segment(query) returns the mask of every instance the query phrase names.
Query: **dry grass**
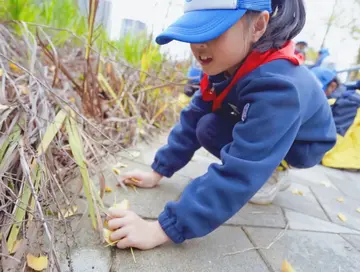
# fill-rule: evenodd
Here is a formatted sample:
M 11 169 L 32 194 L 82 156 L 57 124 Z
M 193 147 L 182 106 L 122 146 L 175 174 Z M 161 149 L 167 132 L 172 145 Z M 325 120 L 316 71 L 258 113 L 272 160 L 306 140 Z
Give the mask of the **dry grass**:
M 101 192 L 105 189 L 103 174 L 95 167 L 107 157 L 115 154 L 122 149 L 134 144 L 140 139 L 146 139 L 160 128 L 166 128 L 177 120 L 179 111 L 187 101 L 179 98 L 183 84 L 183 73 L 177 70 L 175 63 L 162 63 L 161 77 L 152 75 L 152 69 L 146 62 L 146 56 L 140 68 L 135 68 L 123 61 L 102 57 L 102 55 L 113 56 L 109 48 L 105 55 L 92 45 L 92 38 L 72 36 L 75 41 L 83 40 L 84 48 L 72 47 L 70 41 L 63 47 L 57 48 L 52 41 L 53 34 L 62 30 L 18 22 L 11 22 L 6 24 L 0 24 L 0 197 L 1 266 L 4 270 L 16 267 L 22 268 L 28 248 L 27 244 L 36 238 L 35 232 L 41 227 L 50 243 L 48 254 L 53 271 L 58 267 L 57 254 L 53 251 L 51 220 L 55 220 L 61 209 L 72 207 L 72 197 L 64 193 L 76 177 L 81 176 L 93 228 L 102 229 L 100 213 L 103 208 L 101 199 L 94 189 L 98 182 Z M 20 31 L 21 37 L 14 33 L 12 27 L 15 23 Z

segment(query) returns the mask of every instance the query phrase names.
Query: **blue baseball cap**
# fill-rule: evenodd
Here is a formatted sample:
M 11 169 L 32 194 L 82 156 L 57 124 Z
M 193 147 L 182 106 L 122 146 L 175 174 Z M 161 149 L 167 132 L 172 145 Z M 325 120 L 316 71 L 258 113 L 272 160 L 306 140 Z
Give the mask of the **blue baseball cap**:
M 176 22 L 171 25 L 162 33 L 156 38 L 156 42 L 161 45 L 166 44 L 174 40 L 189 43 L 202 43 L 216 38 L 225 32 L 243 17 L 247 10 L 260 11 L 267 11 L 271 14 L 271 0 L 185 0 L 184 9 L 184 14 Z
M 316 68 L 312 68 L 311 70 L 320 82 L 324 91 L 327 87 L 329 83 L 333 81 L 336 77 L 337 76 L 336 72 L 330 69 L 322 67 L 314 67 Z

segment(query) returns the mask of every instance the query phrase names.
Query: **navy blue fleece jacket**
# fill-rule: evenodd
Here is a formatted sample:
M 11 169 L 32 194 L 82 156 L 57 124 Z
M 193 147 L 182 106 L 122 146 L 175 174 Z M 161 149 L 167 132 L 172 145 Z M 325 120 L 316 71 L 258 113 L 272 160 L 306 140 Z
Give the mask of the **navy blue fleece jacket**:
M 209 166 L 208 171 L 188 184 L 179 200 L 168 203 L 158 219 L 163 229 L 173 242 L 180 243 L 187 239 L 204 236 L 218 227 L 238 212 L 269 178 L 282 160 L 286 159 L 289 164 L 295 167 L 304 168 L 313 166 L 320 162 L 324 154 L 333 147 L 336 141 L 336 131 L 330 108 L 324 93 L 314 77 L 306 67 L 297 66 L 286 60 L 275 60 L 259 67 L 238 81 L 222 103 L 220 111 L 224 114 L 234 112 L 230 104 L 235 105 L 240 112 L 239 119 L 233 130 L 233 141 L 221 149 L 221 164 L 214 163 Z M 200 148 L 196 133 L 197 124 L 200 118 L 211 112 L 212 102 L 205 102 L 198 91 L 187 108 L 182 111 L 180 121 L 170 133 L 167 144 L 158 151 L 152 166 L 153 170 L 167 177 L 171 176 L 189 162 L 196 150 Z M 222 89 L 216 89 L 218 94 Z

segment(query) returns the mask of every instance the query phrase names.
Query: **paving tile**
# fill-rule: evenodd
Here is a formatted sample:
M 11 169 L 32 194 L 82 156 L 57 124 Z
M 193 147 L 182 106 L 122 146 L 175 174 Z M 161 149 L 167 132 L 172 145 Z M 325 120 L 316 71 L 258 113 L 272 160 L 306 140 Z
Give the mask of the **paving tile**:
M 342 234 L 344 235 L 340 235 L 345 239 L 351 244 L 360 252 L 360 235 Z
M 360 253 L 338 234 L 334 234 L 292 230 L 287 230 L 283 236 L 268 249 L 261 249 L 260 252 L 271 266 L 274 271 L 280 271 L 282 262 L 286 260 L 290 263 L 297 272 L 310 272 L 326 271 L 333 272 L 338 271 L 355 272 L 360 271 Z M 281 233 L 281 230 L 262 228 L 245 228 L 252 241 L 259 247 L 267 247 L 273 242 L 275 237 Z
M 331 187 L 335 189 L 337 189 L 335 185 L 331 183 L 331 181 L 328 176 L 324 171 L 324 167 L 317 165 L 317 166 L 307 169 L 290 169 L 289 172 L 289 178 L 291 182 L 299 183 L 305 185 L 305 186 L 320 185 L 324 186 L 322 183 L 326 182 Z
M 351 228 L 355 229 L 360 230 L 360 213 L 355 210 L 360 207 L 360 200 L 355 200 L 349 197 L 345 196 L 340 192 L 332 188 L 327 188 L 323 186 L 312 186 L 311 188 L 314 194 L 317 198 L 327 214 L 328 214 L 332 222 Z M 346 222 L 341 221 L 338 217 L 339 212 L 347 218 Z M 338 198 L 343 198 L 344 202 L 337 201 Z
M 342 171 L 342 175 L 341 176 L 333 175 L 329 177 L 333 184 L 342 192 L 348 196 L 352 197 L 352 198 L 360 200 L 360 173 L 354 173 Z
M 320 218 L 324 220 L 328 220 L 326 215 L 311 191 L 307 186 L 300 184 L 292 183 L 290 187 L 285 191 L 281 192 L 280 191 L 274 200 L 273 204 L 286 208 L 300 212 L 306 214 Z M 303 195 L 296 194 L 292 193 L 297 190 L 303 194 Z
M 183 190 L 190 180 L 187 178 L 179 175 L 175 175 L 169 179 L 165 178 L 161 181 L 159 186 L 154 188 L 148 189 L 126 187 L 127 189 L 115 186 L 118 182 L 119 178 L 110 171 L 105 172 L 106 182 L 107 186 L 111 188 L 114 191 L 110 193 L 105 193 L 104 200 L 104 204 L 109 207 L 113 205 L 115 202 L 120 202 L 124 199 L 129 199 L 131 210 L 137 213 L 138 215 L 149 218 L 157 218 L 159 214 L 163 211 L 165 204 L 169 201 L 177 200 L 181 194 Z M 138 169 L 146 171 L 151 171 L 151 167 L 132 161 L 123 160 L 122 162 L 126 164 L 127 168 L 121 170 L 124 172 Z
M 226 222 L 226 224 L 237 225 L 257 226 L 278 227 L 280 228 L 285 227 L 286 223 L 282 212 L 280 208 L 274 205 L 254 205 L 249 203 L 242 208 L 239 212 Z
M 360 235 L 360 232 L 329 222 L 311 216 L 285 209 L 285 215 L 288 221 L 290 229 L 297 230 L 315 231 L 319 232 L 336 233 L 348 233 L 353 234 L 355 233 Z
M 136 261 L 135 264 L 129 250 L 122 251 L 117 249 L 111 272 L 126 271 L 142 271 L 171 272 L 179 271 L 200 272 L 229 272 L 268 271 L 266 266 L 256 251 L 251 251 L 240 255 L 224 257 L 224 253 L 232 252 L 246 248 L 253 247 L 241 228 L 237 227 L 222 226 L 204 238 L 190 240 L 180 245 L 168 244 L 149 251 L 135 251 Z

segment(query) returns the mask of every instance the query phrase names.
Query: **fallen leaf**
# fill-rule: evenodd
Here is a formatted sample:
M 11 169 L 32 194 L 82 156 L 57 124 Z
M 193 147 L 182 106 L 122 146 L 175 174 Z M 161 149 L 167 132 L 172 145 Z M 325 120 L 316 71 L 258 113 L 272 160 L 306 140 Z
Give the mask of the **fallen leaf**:
M 112 241 L 110 240 L 110 236 L 113 231 L 110 230 L 106 228 L 108 225 L 107 219 L 106 221 L 105 219 L 103 231 L 104 240 L 105 240 L 107 244 L 106 246 L 113 246 L 119 241 Z M 124 210 L 128 210 L 130 205 L 129 200 L 125 199 L 120 203 L 116 204 L 116 203 L 112 206 L 115 208 Z
M 113 191 L 112 188 L 111 188 L 107 186 L 105 188 L 105 192 L 107 193 L 111 193 Z
M 356 211 L 360 213 L 360 208 L 357 208 Z
M 294 194 L 300 195 L 303 196 L 303 192 L 298 190 L 299 189 L 295 189 L 291 192 Z
M 112 206 L 117 209 L 128 210 L 130 206 L 129 200 L 125 199 L 120 203 L 116 204 L 116 203 Z
M 58 215 L 59 219 L 66 218 L 71 216 L 75 214 L 78 209 L 78 207 L 76 206 L 72 206 L 71 208 L 67 209 L 61 209 L 59 214 Z
M 347 220 L 347 219 L 343 214 L 339 213 L 337 214 L 339 215 L 337 215 L 340 220 L 344 222 L 348 221 Z
M 23 241 L 23 239 L 19 239 L 21 240 L 16 240 L 12 248 L 9 249 L 9 253 L 12 254 L 13 254 L 18 250 L 20 246 Z
M 112 233 L 112 231 L 106 228 L 103 228 L 103 235 L 105 240 L 108 245 L 112 245 L 114 243 L 110 240 L 110 236 Z
M 344 203 L 344 198 L 340 197 L 336 199 L 337 201 L 342 203 L 343 201 Z
M 112 171 L 117 175 L 121 174 L 120 173 L 120 169 L 119 171 L 117 168 L 112 168 Z
M 134 158 L 135 158 L 139 157 L 141 153 L 138 151 L 128 151 L 128 154 Z
M 129 167 L 125 164 L 119 162 L 113 167 L 118 168 L 126 168 Z
M 27 265 L 31 268 L 36 271 L 41 271 L 47 268 L 48 266 L 48 257 L 46 256 L 42 256 L 36 257 L 30 254 L 28 254 L 27 257 Z
M 17 65 L 11 62 L 10 64 L 9 62 L 9 66 L 14 72 L 19 73 L 21 70 Z
M 22 85 L 18 87 L 22 94 L 25 95 L 29 94 L 29 91 L 27 87 Z
M 330 187 L 330 183 L 327 181 L 322 181 L 321 184 L 328 188 Z
M 135 182 L 138 183 L 141 181 L 133 177 L 129 179 L 133 181 Z
M 0 78 L 3 74 L 3 71 L 4 70 L 0 69 Z
M 296 272 L 292 266 L 285 260 L 284 260 L 282 264 L 281 271 L 282 272 Z
M 71 103 L 75 103 L 75 101 L 76 101 L 74 97 L 70 97 L 69 100 Z

